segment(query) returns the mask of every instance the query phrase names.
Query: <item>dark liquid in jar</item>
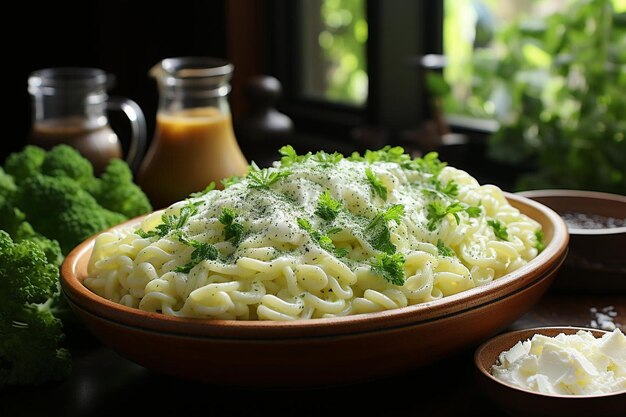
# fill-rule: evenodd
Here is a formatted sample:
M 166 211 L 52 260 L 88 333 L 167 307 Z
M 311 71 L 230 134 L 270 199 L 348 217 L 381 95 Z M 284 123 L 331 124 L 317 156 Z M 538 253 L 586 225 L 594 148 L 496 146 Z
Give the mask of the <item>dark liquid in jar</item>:
M 73 147 L 93 164 L 95 174 L 99 176 L 103 171 L 111 158 L 122 158 L 122 150 L 117 136 L 108 125 L 102 126 L 89 125 L 84 119 L 76 118 L 67 118 L 35 123 L 31 133 L 30 144 L 49 149 L 60 144 L 66 144 Z
M 596 214 L 591 214 L 572 212 L 565 212 L 560 215 L 569 229 L 601 229 L 621 227 L 626 226 L 626 218 L 617 218 L 604 216 Z

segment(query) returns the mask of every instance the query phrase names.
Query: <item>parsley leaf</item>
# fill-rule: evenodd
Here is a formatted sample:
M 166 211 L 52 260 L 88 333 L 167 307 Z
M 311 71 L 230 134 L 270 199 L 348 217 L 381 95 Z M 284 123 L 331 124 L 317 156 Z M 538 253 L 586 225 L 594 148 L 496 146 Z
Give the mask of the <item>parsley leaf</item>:
M 487 222 L 489 226 L 491 226 L 494 232 L 495 236 L 499 239 L 503 240 L 508 241 L 508 235 L 507 228 L 498 220 L 488 220 Z
M 450 180 L 445 186 L 445 187 L 437 180 L 435 184 L 436 189 L 442 193 L 450 197 L 454 197 L 458 196 L 458 185 L 454 180 Z
M 250 183 L 248 184 L 248 188 L 263 189 L 268 189 L 272 185 L 282 178 L 284 178 L 291 174 L 291 172 L 286 170 L 281 171 L 271 170 L 267 168 L 261 169 L 253 161 L 249 168 L 248 174 L 246 178 L 250 180 Z
M 405 262 L 405 257 L 399 253 L 392 254 L 382 253 L 376 257 L 375 261 L 370 264 L 373 271 L 389 282 L 395 285 L 400 286 L 404 285 L 404 271 L 403 267 Z
M 325 235 L 318 231 L 314 230 L 308 220 L 302 218 L 298 218 L 297 222 L 302 229 L 309 233 L 312 240 L 318 243 L 321 248 L 329 252 L 334 253 L 338 257 L 343 257 L 348 254 L 348 250 L 344 248 L 338 249 L 335 246 L 332 239 L 327 235 L 337 233 L 342 230 L 338 228 L 333 228 L 328 230 Z
M 323 151 L 319 151 L 312 157 L 314 161 L 326 166 L 339 163 L 343 158 L 343 154 L 336 152 L 329 154 Z
M 189 197 L 194 198 L 201 197 L 205 195 L 209 192 L 215 189 L 216 185 L 214 181 L 211 181 L 205 189 L 201 191 L 193 193 L 190 194 Z
M 281 166 L 289 166 L 294 164 L 303 162 L 310 158 L 312 154 L 309 152 L 304 155 L 298 155 L 294 148 L 290 145 L 285 145 L 278 150 L 281 155 Z
M 224 188 L 228 188 L 233 185 L 240 182 L 242 179 L 243 178 L 235 175 L 233 176 L 232 176 L 222 179 L 221 182 L 224 187 Z
M 445 207 L 442 202 L 436 201 L 432 201 L 427 206 L 427 216 L 428 222 L 427 227 L 429 231 L 434 231 L 439 225 L 444 217 L 445 217 L 449 214 L 453 215 L 458 225 L 460 223 L 460 219 L 458 213 L 459 212 L 464 210 L 463 206 L 459 202 L 455 202 Z
M 140 229 L 134 232 L 143 238 L 149 238 L 157 236 L 161 238 L 173 231 L 180 230 L 187 222 L 190 217 L 197 213 L 198 207 L 203 202 L 199 201 L 198 202 L 190 203 L 182 207 L 178 216 L 163 214 L 161 218 L 162 223 L 156 226 L 154 230 L 146 232 Z
M 535 231 L 536 242 L 534 246 L 538 251 L 539 253 L 543 251 L 545 249 L 544 236 L 543 231 L 539 229 Z
M 455 252 L 449 247 L 445 245 L 443 241 L 439 238 L 436 245 L 439 253 L 439 255 L 447 257 L 453 257 L 455 256 Z
M 227 241 L 232 239 L 234 241 L 232 242 L 235 246 L 240 241 L 244 232 L 244 227 L 242 224 L 234 222 L 234 220 L 237 216 L 233 209 L 224 207 L 218 219 L 224 226 L 224 236 Z
M 341 202 L 337 200 L 333 199 L 329 191 L 325 190 L 320 196 L 318 202 L 315 212 L 316 215 L 327 221 L 333 221 L 337 216 L 341 208 Z
M 379 195 L 383 200 L 387 201 L 387 194 L 388 190 L 382 183 L 379 178 L 377 178 L 370 168 L 366 168 L 365 172 L 367 178 L 374 193 Z
M 422 172 L 431 174 L 436 177 L 447 164 L 448 163 L 442 162 L 438 159 L 438 152 L 430 152 L 420 158 L 414 159 L 414 164 L 417 169 Z
M 187 264 L 180 266 L 175 269 L 175 272 L 189 273 L 191 269 L 201 262 L 205 260 L 217 260 L 219 253 L 215 246 L 207 243 L 203 243 L 196 240 L 187 240 L 181 235 L 182 239 L 181 240 L 182 242 L 191 246 L 195 248 L 191 255 L 191 259 Z
M 401 204 L 397 204 L 392 206 L 384 212 L 377 214 L 370 222 L 366 228 L 366 230 L 373 230 L 369 241 L 373 248 L 389 254 L 392 254 L 396 252 L 396 248 L 390 240 L 391 236 L 387 222 L 393 221 L 398 224 L 400 223 L 400 219 L 404 214 L 404 206 Z
M 474 218 L 476 218 L 480 216 L 482 212 L 482 209 L 478 206 L 468 206 L 465 210 L 469 217 Z

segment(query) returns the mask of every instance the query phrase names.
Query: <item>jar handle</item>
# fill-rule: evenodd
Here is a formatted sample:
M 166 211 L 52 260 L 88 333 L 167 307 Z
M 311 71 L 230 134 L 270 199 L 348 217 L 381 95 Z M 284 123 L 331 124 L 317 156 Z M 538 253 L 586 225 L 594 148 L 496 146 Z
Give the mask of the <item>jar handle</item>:
M 134 174 L 136 173 L 146 148 L 147 133 L 146 120 L 143 112 L 137 103 L 127 98 L 113 96 L 108 98 L 107 107 L 110 110 L 119 110 L 125 113 L 131 124 L 132 135 L 128 152 L 125 159 Z

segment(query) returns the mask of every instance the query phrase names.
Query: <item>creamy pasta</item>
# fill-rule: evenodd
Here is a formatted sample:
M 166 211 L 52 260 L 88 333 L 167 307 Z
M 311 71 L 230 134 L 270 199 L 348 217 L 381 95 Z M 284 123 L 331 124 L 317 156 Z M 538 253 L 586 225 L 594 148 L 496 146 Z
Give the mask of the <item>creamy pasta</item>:
M 98 295 L 127 306 L 174 316 L 248 320 L 288 320 L 330 317 L 387 310 L 430 301 L 488 283 L 524 265 L 542 249 L 540 225 L 509 204 L 498 186 L 480 184 L 466 172 L 443 164 L 432 154 L 413 160 L 399 148 L 388 148 L 346 158 L 339 154 L 297 155 L 290 146 L 281 149 L 283 158 L 264 170 L 252 165 L 247 177 L 225 181 L 226 189 L 204 191 L 147 216 L 138 227 L 127 227 L 98 235 L 89 263 L 85 285 Z

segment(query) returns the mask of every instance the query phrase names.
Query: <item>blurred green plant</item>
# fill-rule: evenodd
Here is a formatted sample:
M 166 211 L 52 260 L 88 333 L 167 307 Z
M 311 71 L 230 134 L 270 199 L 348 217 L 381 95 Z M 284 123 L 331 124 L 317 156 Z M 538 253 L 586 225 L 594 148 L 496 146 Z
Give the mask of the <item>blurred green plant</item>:
M 494 35 L 506 48 L 498 54 L 483 50 L 473 56 L 472 97 L 478 108 L 488 109 L 487 103 L 492 103 L 491 116 L 499 121 L 501 127 L 489 140 L 488 155 L 495 160 L 514 165 L 532 167 L 534 172 L 521 177 L 517 189 L 556 188 L 584 189 L 626 194 L 626 2 L 622 0 L 571 0 L 567 12 L 552 14 L 543 19 L 518 20 L 497 31 Z
M 365 0 L 322 0 L 321 13 L 323 28 L 318 37 L 318 43 L 323 52 L 325 64 L 327 85 L 325 89 L 325 95 L 329 100 L 359 104 L 363 104 L 367 98 L 368 86 L 368 79 L 365 53 L 368 34 L 368 27 L 365 15 Z

